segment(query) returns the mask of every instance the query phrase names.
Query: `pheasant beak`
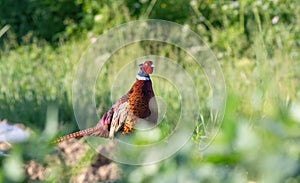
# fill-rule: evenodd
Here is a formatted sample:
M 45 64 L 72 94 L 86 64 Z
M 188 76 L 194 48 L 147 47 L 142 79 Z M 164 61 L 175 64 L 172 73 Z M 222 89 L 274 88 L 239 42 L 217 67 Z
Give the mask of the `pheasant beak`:
M 153 68 L 156 66 L 153 64 L 150 66 Z

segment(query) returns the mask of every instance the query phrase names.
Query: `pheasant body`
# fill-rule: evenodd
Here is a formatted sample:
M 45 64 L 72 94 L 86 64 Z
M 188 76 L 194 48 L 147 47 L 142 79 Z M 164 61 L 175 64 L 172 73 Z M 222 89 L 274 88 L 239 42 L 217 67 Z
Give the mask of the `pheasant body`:
M 155 100 L 152 106 L 149 106 L 150 99 L 155 96 L 153 91 L 152 84 L 149 74 L 153 73 L 153 65 L 152 61 L 145 61 L 144 63 L 139 65 L 139 70 L 137 75 L 137 79 L 131 88 L 128 93 L 123 96 L 106 112 L 104 114 L 97 124 L 94 127 L 83 130 L 61 137 L 55 141 L 57 143 L 74 138 L 77 138 L 87 136 L 96 136 L 106 138 L 113 138 L 116 133 L 129 134 L 133 129 L 134 125 L 138 122 L 140 118 L 148 121 L 151 123 L 156 124 L 157 120 L 157 108 Z

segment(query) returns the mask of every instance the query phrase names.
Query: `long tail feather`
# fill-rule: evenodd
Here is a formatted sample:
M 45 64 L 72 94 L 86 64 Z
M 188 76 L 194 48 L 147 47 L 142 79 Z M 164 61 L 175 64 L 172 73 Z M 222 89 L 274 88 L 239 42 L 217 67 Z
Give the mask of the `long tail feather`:
M 59 138 L 54 141 L 54 143 L 58 143 L 69 140 L 74 138 L 78 138 L 86 136 L 95 135 L 93 136 L 98 136 L 106 138 L 108 131 L 107 133 L 107 128 L 103 128 L 103 126 L 97 126 L 95 127 L 94 127 L 83 130 L 66 135 Z

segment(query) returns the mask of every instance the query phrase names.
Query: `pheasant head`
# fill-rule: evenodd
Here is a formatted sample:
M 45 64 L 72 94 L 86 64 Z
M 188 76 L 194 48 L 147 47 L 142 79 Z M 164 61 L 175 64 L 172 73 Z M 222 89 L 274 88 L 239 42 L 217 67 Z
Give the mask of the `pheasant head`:
M 155 66 L 152 61 L 145 61 L 145 62 L 140 64 L 139 66 L 139 70 L 136 78 L 139 80 L 150 80 L 149 74 L 152 74 L 153 70 L 153 69 Z

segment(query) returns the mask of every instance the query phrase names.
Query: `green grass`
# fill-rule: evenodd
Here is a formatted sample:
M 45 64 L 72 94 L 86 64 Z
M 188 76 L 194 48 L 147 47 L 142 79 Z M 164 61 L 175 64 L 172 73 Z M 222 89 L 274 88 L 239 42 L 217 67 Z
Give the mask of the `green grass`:
M 115 100 L 127 91 L 134 80 L 135 73 L 131 73 L 125 77 L 120 70 L 126 63 L 145 55 L 160 55 L 176 61 L 188 72 L 193 79 L 198 90 L 200 111 L 192 142 L 181 151 L 172 157 L 157 164 L 149 166 L 134 166 L 120 165 L 124 172 L 122 176 L 126 180 L 138 180 L 150 182 L 184 180 L 207 182 L 300 182 L 299 166 L 300 156 L 300 130 L 299 119 L 295 118 L 295 107 L 300 105 L 300 66 L 299 18 L 300 12 L 296 2 L 287 1 L 291 3 L 285 7 L 283 2 L 275 12 L 268 13 L 259 7 L 251 13 L 249 7 L 240 8 L 240 14 L 235 24 L 231 22 L 231 16 L 226 15 L 225 9 L 220 15 L 225 22 L 223 27 L 218 27 L 211 17 L 205 20 L 211 29 L 208 34 L 201 23 L 196 26 L 195 21 L 201 12 L 195 11 L 186 22 L 194 30 L 207 41 L 218 59 L 224 74 L 227 91 L 226 109 L 222 125 L 216 138 L 210 146 L 203 152 L 198 152 L 199 139 L 206 133 L 203 124 L 213 123 L 214 117 L 210 114 L 207 98 L 209 94 L 209 86 L 202 70 L 195 70 L 195 64 L 190 56 L 178 48 L 163 43 L 151 42 L 135 43 L 119 50 L 110 59 L 108 64 L 99 73 L 95 88 L 96 94 L 95 99 L 100 116 Z M 89 36 L 85 34 L 78 39 L 62 43 L 58 46 L 54 47 L 45 42 L 37 40 L 11 49 L 7 46 L 0 51 L 0 119 L 23 123 L 33 129 L 33 138 L 26 144 L 15 145 L 20 148 L 13 149 L 12 157 L 21 162 L 31 159 L 37 159 L 42 162 L 45 155 L 53 151 L 45 144 L 53 134 L 66 134 L 77 129 L 76 121 L 73 113 L 72 102 L 72 84 L 77 65 L 81 56 L 90 43 Z M 153 76 L 153 82 L 155 93 L 164 99 L 167 109 L 165 120 L 160 124 L 161 140 L 165 137 L 175 128 L 181 108 L 179 104 L 176 89 L 169 81 Z M 46 125 L 52 122 L 58 125 L 48 137 L 42 138 L 48 130 Z M 134 138 L 136 144 L 152 143 L 151 139 L 143 139 L 137 134 Z M 64 181 L 78 172 L 78 168 L 72 167 L 66 177 L 59 177 Z M 282 16 L 277 24 L 270 23 L 272 16 L 277 14 L 294 16 Z M 121 15 L 117 15 L 108 26 L 116 25 L 124 20 Z M 0 180 L 9 180 L 6 170 L 0 170 Z M 127 82 L 124 86 L 119 88 L 113 84 L 117 82 Z M 90 33 L 96 34 L 100 28 L 96 26 Z M 289 24 L 288 17 L 293 17 L 295 24 Z M 34 147 L 39 147 L 37 154 L 31 152 Z M 290 4 L 295 5 L 290 11 L 286 9 Z M 2 166 L 10 160 L 1 160 Z M 130 20 L 130 15 L 127 11 L 126 17 Z M 21 175 L 19 181 L 25 181 Z M 153 171 L 147 172 L 147 167 Z

